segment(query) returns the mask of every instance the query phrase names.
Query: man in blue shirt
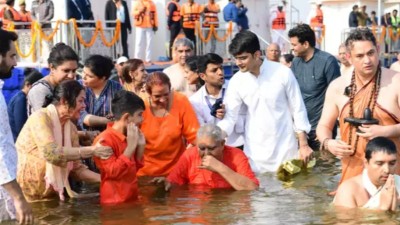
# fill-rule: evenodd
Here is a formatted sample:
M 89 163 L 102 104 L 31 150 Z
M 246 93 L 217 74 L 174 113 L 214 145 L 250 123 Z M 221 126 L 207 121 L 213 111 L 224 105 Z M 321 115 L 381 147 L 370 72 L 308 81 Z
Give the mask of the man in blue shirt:
M 292 63 L 292 70 L 297 79 L 306 108 L 309 121 L 311 125 L 311 130 L 308 134 L 308 145 L 314 150 L 318 150 L 320 146 L 319 142 L 316 138 L 316 128 L 321 116 L 324 103 L 326 90 L 332 81 L 341 75 L 339 65 L 337 62 L 336 57 L 328 53 L 315 48 L 316 40 L 314 32 L 308 24 L 300 24 L 290 30 L 288 34 L 294 55 L 296 56 Z M 336 126 L 333 131 L 335 139 L 336 133 Z
M 237 26 L 238 18 L 238 9 L 236 5 L 236 0 L 229 0 L 228 4 L 223 8 L 223 16 L 226 23 L 226 30 L 230 29 L 229 28 L 229 22 L 232 22 L 232 32 L 230 35 L 230 40 L 238 33 L 238 24 Z M 229 53 L 228 48 L 229 50 L 229 45 L 230 41 L 227 41 L 226 42 L 226 55 L 229 59 Z

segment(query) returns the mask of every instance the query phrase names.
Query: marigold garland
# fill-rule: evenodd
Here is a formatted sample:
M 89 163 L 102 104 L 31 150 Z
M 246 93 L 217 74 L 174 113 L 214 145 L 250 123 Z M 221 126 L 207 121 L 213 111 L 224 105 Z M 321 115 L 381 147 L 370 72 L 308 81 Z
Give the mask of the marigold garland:
M 211 38 L 212 34 L 214 37 L 214 38 L 220 42 L 225 42 L 231 34 L 232 32 L 232 22 L 229 22 L 229 25 L 227 31 L 223 37 L 222 38 L 218 36 L 218 34 L 214 24 L 210 24 L 210 31 L 207 36 L 208 37 L 204 37 L 202 34 L 202 30 L 200 24 L 201 23 L 196 22 L 196 26 L 195 33 L 199 37 L 202 42 L 208 43 Z
M 31 31 L 33 35 L 32 34 L 31 44 L 29 49 L 27 53 L 25 54 L 23 53 L 19 47 L 18 42 L 14 42 L 17 53 L 21 58 L 27 58 L 31 55 L 32 55 L 35 49 L 35 46 L 37 37 L 37 33 L 35 31 L 37 23 L 33 23 L 31 27 Z M 15 24 L 11 22 L 9 26 L 9 30 L 11 31 L 15 31 Z
M 39 34 L 40 42 L 43 40 L 48 41 L 52 41 L 55 36 L 59 30 L 61 24 L 72 24 L 75 33 L 80 43 L 85 47 L 92 47 L 96 41 L 98 34 L 101 40 L 106 47 L 112 47 L 119 40 L 121 28 L 121 24 L 119 20 L 116 21 L 115 33 L 111 41 L 108 42 L 104 34 L 104 29 L 103 29 L 101 21 L 96 21 L 96 26 L 93 34 L 90 41 L 86 42 L 83 38 L 81 33 L 78 27 L 77 22 L 74 18 L 69 20 L 58 20 L 52 32 L 48 35 L 45 34 L 40 25 L 37 21 L 32 21 L 31 32 L 32 36 L 32 40 L 31 45 L 27 54 L 24 54 L 19 47 L 17 41 L 15 44 L 18 55 L 23 58 L 26 58 L 33 54 L 38 36 Z M 9 25 L 8 30 L 15 31 L 15 25 L 12 21 Z

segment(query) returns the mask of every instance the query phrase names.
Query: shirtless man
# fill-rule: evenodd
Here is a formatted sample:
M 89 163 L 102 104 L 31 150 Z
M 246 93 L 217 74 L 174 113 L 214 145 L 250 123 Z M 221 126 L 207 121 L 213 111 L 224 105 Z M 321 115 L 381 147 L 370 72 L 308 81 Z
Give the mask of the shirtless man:
M 329 86 L 327 91 L 322 115 L 317 128 L 317 135 L 322 144 L 321 149 L 330 152 L 341 159 L 342 163 L 342 178 L 340 183 L 345 180 L 358 175 L 362 173 L 364 166 L 363 160 L 367 141 L 377 136 L 387 137 L 394 141 L 398 149 L 400 149 L 400 82 L 400 74 L 379 66 L 379 50 L 374 36 L 371 31 L 364 29 L 357 29 L 352 31 L 346 41 L 346 47 L 348 48 L 350 56 L 349 60 L 354 67 L 354 73 L 350 76 L 342 76 L 333 81 Z M 357 127 L 343 121 L 348 117 L 353 117 L 362 118 L 366 108 L 371 109 L 373 118 L 379 120 L 379 125 L 368 125 L 364 124 L 358 128 L 361 132 L 356 131 Z M 332 129 L 339 116 L 341 140 L 336 140 L 332 139 Z M 396 165 L 396 174 L 400 174 L 400 167 L 399 162 Z
M 397 61 L 391 64 L 390 69 L 396 71 L 396 72 L 400 72 L 400 53 L 397 53 Z
M 367 143 L 364 161 L 364 170 L 362 174 L 345 181 L 340 186 L 334 199 L 333 204 L 338 207 L 352 208 L 361 207 L 371 209 L 389 211 L 396 211 L 398 204 L 398 188 L 400 188 L 399 176 L 394 174 L 397 158 L 397 153 L 395 144 L 389 139 L 382 137 L 376 137 Z

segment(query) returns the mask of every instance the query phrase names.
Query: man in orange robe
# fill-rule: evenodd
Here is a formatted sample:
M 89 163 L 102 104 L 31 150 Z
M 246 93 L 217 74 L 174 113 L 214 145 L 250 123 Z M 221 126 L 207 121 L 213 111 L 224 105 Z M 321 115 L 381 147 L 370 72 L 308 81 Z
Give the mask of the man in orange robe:
M 342 160 L 342 177 L 340 182 L 361 174 L 364 167 L 363 162 L 367 141 L 377 136 L 387 137 L 394 141 L 397 147 L 399 157 L 400 139 L 400 87 L 400 74 L 394 71 L 389 70 L 380 66 L 379 59 L 379 49 L 375 38 L 371 31 L 367 30 L 357 29 L 350 34 L 346 41 L 346 47 L 348 48 L 351 62 L 354 67 L 353 73 L 344 75 L 338 78 L 331 83 L 327 91 L 322 115 L 317 128 L 317 135 L 322 144 L 322 150 L 328 151 Z M 372 117 L 378 120 L 380 124 L 374 125 L 370 125 L 364 124 L 358 128 L 343 120 L 348 117 L 359 118 L 363 118 L 364 112 L 367 107 L 372 111 Z M 337 119 L 339 117 L 341 140 L 332 140 L 332 130 Z M 400 161 L 397 161 L 396 174 L 400 174 Z
M 172 183 L 181 185 L 186 184 L 204 185 L 213 188 L 232 188 L 236 190 L 253 190 L 258 188 L 259 182 L 251 169 L 247 158 L 241 150 L 233 147 L 225 146 L 224 134 L 220 128 L 213 124 L 204 124 L 199 130 L 197 134 L 197 146 L 191 148 L 185 151 L 171 172 L 166 179 L 162 178 L 156 178 L 153 182 L 164 182 L 167 191 Z

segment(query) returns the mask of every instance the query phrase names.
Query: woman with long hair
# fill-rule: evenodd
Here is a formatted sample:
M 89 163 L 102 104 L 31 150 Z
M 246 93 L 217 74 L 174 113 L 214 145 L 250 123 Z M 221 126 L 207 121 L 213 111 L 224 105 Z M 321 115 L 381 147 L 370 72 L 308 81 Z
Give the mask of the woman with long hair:
M 75 51 L 69 46 L 63 43 L 57 43 L 52 49 L 49 55 L 48 64 L 50 71 L 49 75 L 34 83 L 32 87 L 27 96 L 28 102 L 28 115 L 42 108 L 45 101 L 45 97 L 53 92 L 54 88 L 64 80 L 74 80 L 76 76 L 76 71 L 78 67 L 79 58 Z
M 184 68 L 185 74 L 185 78 L 186 78 L 189 85 L 195 85 L 196 87 L 196 91 L 200 89 L 200 87 L 204 85 L 205 81 L 200 78 L 198 70 L 198 61 L 201 56 L 191 56 L 186 59 L 186 63 Z
M 57 86 L 52 94 L 46 96 L 45 107 L 37 111 L 30 116 L 21 131 L 16 142 L 16 147 L 18 154 L 18 163 L 17 180 L 21 187 L 26 198 L 30 201 L 39 201 L 53 198 L 58 195 L 61 200 L 64 200 L 64 187 L 67 191 L 67 194 L 71 197 L 80 197 L 80 195 L 71 190 L 68 180 L 69 174 L 76 179 L 88 182 L 100 182 L 100 175 L 89 170 L 81 164 L 81 159 L 88 158 L 95 156 L 107 158 L 113 153 L 111 148 L 107 147 L 99 146 L 80 147 L 79 140 L 76 127 L 72 121 L 76 121 L 80 117 L 80 113 L 85 107 L 85 93 L 83 88 L 77 81 L 71 80 L 63 81 Z

